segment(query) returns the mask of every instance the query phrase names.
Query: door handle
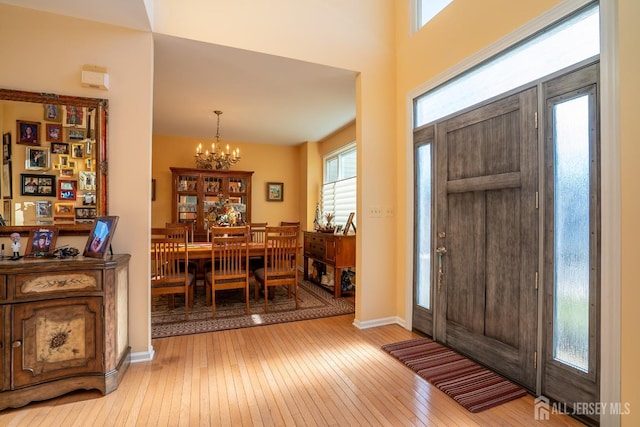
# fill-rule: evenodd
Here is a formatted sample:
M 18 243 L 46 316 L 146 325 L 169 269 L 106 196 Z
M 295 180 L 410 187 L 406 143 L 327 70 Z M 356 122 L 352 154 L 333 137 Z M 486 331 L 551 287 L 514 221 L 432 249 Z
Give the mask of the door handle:
M 438 257 L 438 269 L 437 286 L 437 290 L 440 292 L 443 281 L 444 275 L 443 262 L 442 258 L 447 252 L 446 248 L 443 246 L 441 246 L 435 249 Z

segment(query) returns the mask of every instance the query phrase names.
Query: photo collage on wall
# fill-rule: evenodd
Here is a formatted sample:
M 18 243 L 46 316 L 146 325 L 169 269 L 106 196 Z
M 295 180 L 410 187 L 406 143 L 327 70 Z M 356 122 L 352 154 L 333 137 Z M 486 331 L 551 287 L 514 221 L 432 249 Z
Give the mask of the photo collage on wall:
M 2 193 L 4 205 L 4 220 L 7 225 L 54 225 L 94 223 L 97 211 L 95 110 L 71 105 L 47 104 L 34 104 L 33 108 L 16 112 L 16 133 L 3 133 L 3 160 Z M 24 224 L 14 224 L 12 220 L 14 204 L 20 202 Z

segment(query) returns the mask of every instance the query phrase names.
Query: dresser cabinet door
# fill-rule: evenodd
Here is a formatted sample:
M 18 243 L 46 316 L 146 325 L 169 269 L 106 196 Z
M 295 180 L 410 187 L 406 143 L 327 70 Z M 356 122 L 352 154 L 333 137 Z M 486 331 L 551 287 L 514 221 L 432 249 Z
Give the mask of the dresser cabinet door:
M 101 297 L 85 297 L 17 304 L 12 309 L 13 336 L 11 341 L 12 351 L 12 389 L 70 376 L 94 373 L 99 374 L 102 370 L 103 346 L 103 322 L 101 312 Z
M 336 241 L 334 237 L 332 236 L 327 236 L 324 241 L 325 245 L 325 260 L 330 263 L 335 263 L 336 259 Z

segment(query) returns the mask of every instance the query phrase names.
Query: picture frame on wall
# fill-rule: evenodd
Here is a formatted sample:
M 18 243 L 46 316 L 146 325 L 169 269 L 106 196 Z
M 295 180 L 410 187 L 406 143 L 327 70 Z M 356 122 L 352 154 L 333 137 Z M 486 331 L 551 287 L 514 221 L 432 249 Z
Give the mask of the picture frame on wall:
M 50 227 L 46 228 L 35 228 L 30 231 L 29 239 L 25 251 L 25 257 L 43 256 L 53 253 L 58 233 L 58 229 L 55 227 Z
M 281 182 L 267 182 L 266 187 L 266 200 L 269 201 L 279 201 L 279 202 L 283 201 L 283 190 L 284 184 Z
M 12 216 L 13 218 L 12 211 L 12 201 L 10 200 L 4 200 L 3 207 L 5 225 L 9 226 L 12 225 Z
M 86 244 L 83 255 L 88 257 L 101 258 L 106 258 L 112 239 L 114 235 L 119 216 L 101 216 L 95 218 L 95 221 Z
M 72 106 L 64 106 L 63 111 L 63 126 L 67 127 L 71 126 L 78 127 L 86 127 L 86 109 L 82 107 Z
M 13 198 L 12 185 L 12 163 L 13 162 L 9 161 L 2 164 L 2 193 L 5 200 Z
M 56 202 L 54 205 L 54 218 L 62 217 L 69 218 L 73 219 L 74 215 L 74 203 L 70 202 Z
M 53 217 L 52 202 L 47 200 L 45 201 L 36 201 L 35 205 L 36 209 L 36 218 L 49 218 Z
M 21 195 L 25 196 L 52 197 L 56 196 L 56 176 L 50 175 L 20 174 L 21 180 L 20 184 L 21 191 Z
M 10 160 L 11 156 L 11 132 L 7 132 L 3 134 L 3 162 L 5 163 Z
M 77 196 L 77 181 L 73 180 L 69 180 L 60 179 L 58 182 L 58 200 L 71 200 L 75 201 Z
M 45 127 L 46 133 L 46 141 L 52 142 L 62 142 L 63 138 L 63 132 L 61 124 L 53 124 L 47 123 Z
M 68 141 L 83 141 L 86 137 L 86 130 L 81 128 L 65 128 L 66 135 L 65 140 Z M 84 150 L 84 146 L 82 150 L 83 152 Z
M 40 145 L 40 122 L 27 121 L 21 120 L 16 120 L 16 139 L 18 144 L 31 145 Z
M 45 170 L 50 168 L 50 153 L 49 148 L 39 147 L 37 148 L 27 147 L 25 157 L 25 169 L 30 170 Z
M 75 143 L 71 144 L 71 157 L 74 158 L 84 158 L 84 153 L 85 145 L 82 143 Z
M 69 156 L 69 145 L 68 143 L 60 142 L 52 142 L 51 146 L 51 150 L 52 154 L 65 155 Z
M 62 122 L 62 109 L 60 105 L 56 104 L 43 104 L 44 110 L 44 120 L 49 121 L 58 122 Z

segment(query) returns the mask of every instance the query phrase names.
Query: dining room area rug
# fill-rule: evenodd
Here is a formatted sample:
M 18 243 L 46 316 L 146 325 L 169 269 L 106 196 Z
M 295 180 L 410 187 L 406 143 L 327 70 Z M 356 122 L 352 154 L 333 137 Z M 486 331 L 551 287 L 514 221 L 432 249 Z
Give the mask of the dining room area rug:
M 419 338 L 383 345 L 382 349 L 414 371 L 421 377 L 435 386 L 471 412 L 477 413 L 524 396 L 528 393 L 524 389 L 481 365 L 476 363 L 443 345 L 428 338 Z
M 275 287 L 275 297 L 268 301 L 269 312 L 265 313 L 262 294 L 257 302 L 254 298 L 254 288 L 256 284 L 252 277 L 250 284 L 250 314 L 246 314 L 243 290 L 225 290 L 216 292 L 216 317 L 213 318 L 212 307 L 205 304 L 204 288 L 200 285 L 196 286 L 194 301 L 194 307 L 189 309 L 189 319 L 185 320 L 184 296 L 175 295 L 175 309 L 168 309 L 168 295 L 153 296 L 151 304 L 151 317 L 152 339 L 159 338 L 219 331 L 311 319 L 355 313 L 354 302 L 348 298 L 334 298 L 333 293 L 317 284 L 301 280 L 298 287 L 299 292 L 298 299 L 299 305 L 296 310 L 294 297 L 288 298 L 286 288 L 282 286 Z

